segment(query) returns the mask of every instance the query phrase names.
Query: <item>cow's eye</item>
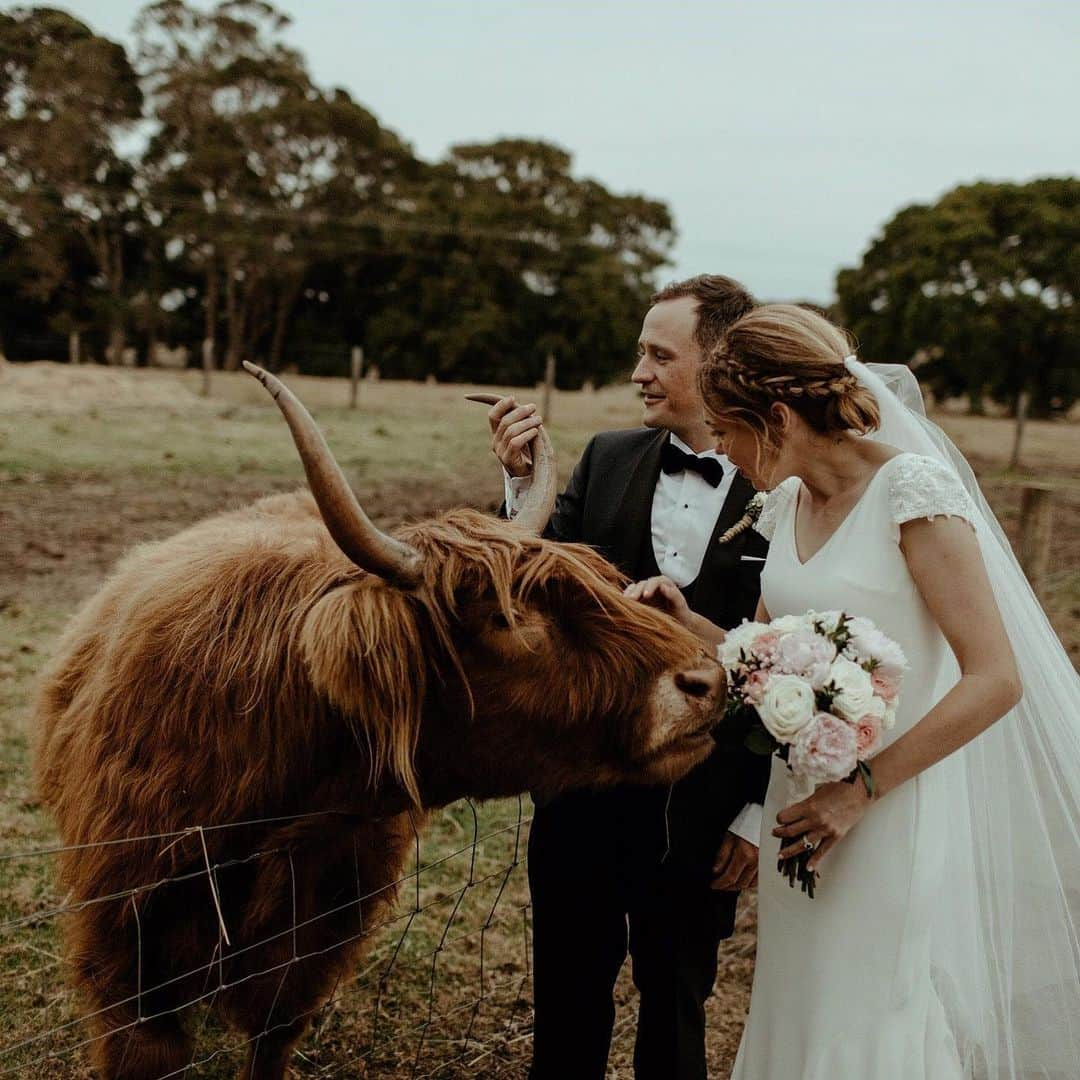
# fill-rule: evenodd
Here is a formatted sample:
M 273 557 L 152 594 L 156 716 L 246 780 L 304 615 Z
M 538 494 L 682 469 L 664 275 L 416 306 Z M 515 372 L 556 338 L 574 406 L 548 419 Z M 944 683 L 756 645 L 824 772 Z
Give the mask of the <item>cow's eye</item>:
M 491 618 L 491 622 L 494 627 L 505 630 L 510 628 L 510 621 L 506 615 L 500 611 L 493 614 Z

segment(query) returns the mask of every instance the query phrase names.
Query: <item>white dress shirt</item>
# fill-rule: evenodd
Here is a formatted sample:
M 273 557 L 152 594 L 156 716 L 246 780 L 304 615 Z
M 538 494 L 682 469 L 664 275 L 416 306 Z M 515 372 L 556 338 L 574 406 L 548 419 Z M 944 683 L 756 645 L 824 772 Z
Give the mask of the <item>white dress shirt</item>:
M 714 488 L 699 474 L 691 470 L 670 474 L 661 471 L 652 502 L 651 525 L 653 551 L 659 571 L 681 587 L 689 585 L 698 577 L 714 527 L 737 471 L 735 466 L 724 456 L 711 449 L 697 453 L 672 433 L 669 440 L 683 452 L 702 458 L 713 457 L 720 461 L 724 471 L 722 482 Z M 759 844 L 763 810 L 761 804 L 751 803 L 744 807 L 731 824 L 730 831 L 755 845 Z M 516 478 L 504 472 L 505 499 L 507 516 L 513 518 L 532 482 L 532 475 Z

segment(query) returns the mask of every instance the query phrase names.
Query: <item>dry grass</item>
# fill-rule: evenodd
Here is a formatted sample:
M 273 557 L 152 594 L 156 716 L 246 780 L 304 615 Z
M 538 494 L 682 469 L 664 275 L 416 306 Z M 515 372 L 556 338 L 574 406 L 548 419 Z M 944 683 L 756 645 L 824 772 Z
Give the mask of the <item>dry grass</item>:
M 0 373 L 0 855 L 50 844 L 54 833 L 30 791 L 25 715 L 34 677 L 66 616 L 95 588 L 119 554 L 133 543 L 164 536 L 209 513 L 303 481 L 287 432 L 261 388 L 245 375 L 217 375 L 211 401 L 198 397 L 198 374 L 32 365 Z M 338 994 L 296 1062 L 299 1076 L 409 1076 L 414 1072 L 441 1076 L 524 1075 L 529 1049 L 526 890 L 520 859 L 528 827 L 515 800 L 472 809 L 460 803 L 440 817 L 421 845 L 421 866 L 462 847 L 463 852 L 427 870 L 403 900 L 403 918 L 380 933 L 361 970 Z M 349 411 L 344 381 L 293 377 L 289 381 L 316 414 L 369 511 L 384 524 L 464 502 L 493 508 L 502 495 L 498 469 L 490 454 L 484 410 L 461 400 L 468 388 L 389 383 L 363 383 L 360 410 Z M 1059 484 L 1053 570 L 1046 597 L 1047 610 L 1076 662 L 1080 659 L 1080 425 L 1030 423 L 1023 472 L 1018 478 L 1002 471 L 1012 441 L 1009 422 L 945 415 L 942 422 L 975 464 L 989 497 L 1009 532 L 1016 529 L 1020 479 L 1034 477 Z M 56 920 L 40 918 L 0 934 L 0 1074 L 17 1060 L 2 1049 L 70 1018 L 72 1007 L 60 974 Z M 752 896 L 744 905 L 737 934 L 722 950 L 716 994 L 709 1004 L 712 1075 L 725 1076 L 742 1026 L 752 971 L 755 923 Z M 638 405 L 628 387 L 588 394 L 556 394 L 551 429 L 565 476 L 592 431 L 636 424 Z M 0 860 L 0 921 L 30 918 L 57 904 L 48 859 Z M 633 990 L 624 971 L 611 1075 L 629 1077 L 633 1031 Z M 24 1070 L 40 1076 L 83 1076 L 86 1071 L 70 1057 Z M 219 1054 L 192 1074 L 223 1077 L 236 1068 L 237 1054 Z M 203 1029 L 198 1054 L 206 1057 L 234 1041 L 211 1025 Z M 372 1021 L 380 977 L 396 950 L 397 960 L 379 1002 L 381 1016 L 372 1054 Z M 476 834 L 496 833 L 480 845 L 470 879 L 471 841 Z M 420 1044 L 430 1002 L 448 1017 L 432 1022 Z M 460 1061 L 463 1035 L 472 1022 L 470 1046 Z

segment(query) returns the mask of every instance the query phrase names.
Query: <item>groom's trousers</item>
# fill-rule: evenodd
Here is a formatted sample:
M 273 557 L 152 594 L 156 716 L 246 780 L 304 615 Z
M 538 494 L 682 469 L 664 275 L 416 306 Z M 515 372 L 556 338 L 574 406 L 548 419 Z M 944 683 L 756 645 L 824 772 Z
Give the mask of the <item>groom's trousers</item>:
M 728 824 L 744 803 L 744 790 L 717 791 L 707 763 L 673 789 L 624 787 L 609 791 L 571 793 L 536 809 L 529 840 L 529 873 L 532 901 L 535 1018 L 532 1080 L 604 1080 L 615 1014 L 613 991 L 621 967 L 629 951 L 639 1004 L 634 1063 L 636 1080 L 705 1080 L 705 1002 L 714 985 L 718 943 L 732 933 L 737 895 L 710 889 L 709 871 Z

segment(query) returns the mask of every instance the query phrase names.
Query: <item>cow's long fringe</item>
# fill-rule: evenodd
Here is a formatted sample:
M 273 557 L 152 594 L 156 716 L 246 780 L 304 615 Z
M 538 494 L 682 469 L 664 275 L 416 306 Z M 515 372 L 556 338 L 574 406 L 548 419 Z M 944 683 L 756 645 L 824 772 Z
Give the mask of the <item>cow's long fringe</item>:
M 469 584 L 493 586 L 502 614 L 513 627 L 517 622 L 517 602 L 526 603 L 543 595 L 542 609 L 572 609 L 573 618 L 588 619 L 588 625 L 560 627 L 582 641 L 583 649 L 564 651 L 559 659 L 572 670 L 564 681 L 570 689 L 565 702 L 565 720 L 570 726 L 586 716 L 618 711 L 644 699 L 644 688 L 662 671 L 670 669 L 700 647 L 693 635 L 638 601 L 625 598 L 620 590 L 630 581 L 588 545 L 556 544 L 540 539 L 472 510 L 457 510 L 400 534 L 425 554 L 425 607 L 432 613 L 441 650 L 457 664 L 450 625 L 458 613 L 459 596 L 467 595 Z M 592 604 L 575 603 L 576 594 L 587 593 Z M 633 636 L 624 633 L 628 624 L 636 627 Z

